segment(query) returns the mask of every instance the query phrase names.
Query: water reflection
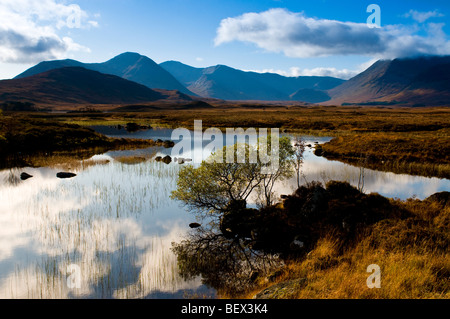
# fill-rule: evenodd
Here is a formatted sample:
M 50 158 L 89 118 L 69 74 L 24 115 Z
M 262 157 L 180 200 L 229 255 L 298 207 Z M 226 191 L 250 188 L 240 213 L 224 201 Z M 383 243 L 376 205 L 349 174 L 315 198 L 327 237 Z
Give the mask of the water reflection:
M 174 188 L 179 165 L 167 166 L 160 163 L 146 162 L 135 165 L 127 165 L 114 161 L 112 157 L 105 155 L 111 161 L 105 165 L 91 166 L 83 171 L 76 171 L 78 177 L 68 180 L 56 179 L 57 170 L 49 168 L 35 169 L 25 169 L 34 177 L 15 186 L 4 182 L 0 187 L 0 298 L 134 298 L 179 296 L 186 293 L 214 295 L 202 286 L 199 278 L 187 282 L 178 277 L 176 259 L 170 250 L 171 243 L 178 240 L 186 231 L 190 216 L 175 203 L 169 199 L 170 191 Z M 81 289 L 69 289 L 67 285 L 67 265 L 78 264 L 81 270 Z M 7 178 L 11 171 L 1 171 L 0 180 Z
M 189 296 L 214 296 L 214 292 L 203 285 L 200 278 L 185 280 L 178 275 L 176 258 L 170 249 L 172 242 L 179 242 L 188 233 L 188 225 L 194 218 L 169 197 L 171 191 L 175 189 L 178 172 L 182 166 L 176 163 L 166 164 L 152 160 L 157 156 L 172 155 L 170 149 L 156 147 L 143 150 L 109 152 L 92 158 L 88 165 L 70 165 L 71 170 L 78 175 L 74 179 L 61 180 L 56 178 L 57 168 L 48 167 L 38 168 L 12 169 L 0 171 L 0 298 L 179 298 Z M 377 192 L 385 196 L 404 199 L 414 196 L 423 199 L 436 192 L 450 189 L 450 180 L 403 175 L 365 170 L 365 193 Z M 303 181 L 321 181 L 336 180 L 347 181 L 356 186 L 360 175 L 359 168 L 315 156 L 310 147 L 305 154 L 305 162 L 303 166 Z M 172 130 L 166 129 L 127 133 L 107 128 L 108 132 L 97 129 L 109 135 L 170 140 Z M 67 267 L 72 264 L 79 265 L 81 272 L 81 289 L 69 289 L 67 285 L 68 272 Z M 297 183 L 296 178 L 277 184 L 277 195 L 292 193 Z M 130 163 L 117 160 L 129 156 L 140 157 L 142 161 Z M 307 143 L 324 142 L 329 138 L 306 137 Z M 34 176 L 24 181 L 20 179 L 22 171 Z

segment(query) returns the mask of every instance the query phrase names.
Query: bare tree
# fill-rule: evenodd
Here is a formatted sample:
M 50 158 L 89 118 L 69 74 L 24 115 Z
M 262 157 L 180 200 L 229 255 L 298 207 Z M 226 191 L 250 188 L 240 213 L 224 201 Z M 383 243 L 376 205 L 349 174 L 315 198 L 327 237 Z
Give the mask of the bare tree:
M 304 153 L 306 146 L 306 144 L 304 140 L 300 136 L 296 136 L 294 139 L 294 157 L 295 155 L 294 164 L 296 173 L 297 181 L 297 187 L 300 187 L 300 179 L 301 167 L 304 161 Z

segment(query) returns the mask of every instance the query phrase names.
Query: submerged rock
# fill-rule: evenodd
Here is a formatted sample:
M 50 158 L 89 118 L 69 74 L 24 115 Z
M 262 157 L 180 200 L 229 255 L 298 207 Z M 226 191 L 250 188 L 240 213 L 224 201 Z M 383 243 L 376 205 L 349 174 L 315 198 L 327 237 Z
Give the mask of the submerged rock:
M 193 229 L 200 228 L 201 226 L 201 224 L 197 223 L 193 223 L 189 224 L 189 227 Z
M 28 179 L 33 177 L 33 176 L 25 172 L 24 172 L 20 175 L 20 179 L 23 181 L 27 180 Z
M 75 175 L 77 174 L 66 172 L 58 172 L 56 176 L 61 179 L 67 179 L 72 178 L 78 175 Z

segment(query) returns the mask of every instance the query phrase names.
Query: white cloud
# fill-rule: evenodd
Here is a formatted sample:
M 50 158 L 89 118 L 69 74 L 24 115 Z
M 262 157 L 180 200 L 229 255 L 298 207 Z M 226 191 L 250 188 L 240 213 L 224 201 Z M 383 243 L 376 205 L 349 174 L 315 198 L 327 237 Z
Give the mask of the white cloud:
M 408 13 L 404 14 L 404 17 L 408 18 L 410 17 L 416 21 L 420 23 L 422 23 L 431 18 L 436 17 L 441 17 L 445 16 L 437 11 L 437 10 L 425 12 L 421 12 L 414 10 L 410 10 Z
M 43 0 L 39 1 L 25 0 L 0 0 L 0 62 L 17 63 L 32 63 L 47 59 L 62 58 L 66 56 L 68 52 L 79 51 L 84 51 L 89 52 L 89 49 L 80 44 L 76 43 L 73 39 L 67 36 L 61 35 L 65 29 L 82 28 L 86 28 L 98 26 L 97 22 L 92 20 L 88 20 L 89 15 L 76 4 L 65 4 L 55 0 Z
M 331 67 L 320 67 L 309 69 L 302 69 L 298 67 L 292 67 L 288 70 L 267 69 L 257 70 L 246 70 L 250 72 L 265 73 L 273 73 L 288 77 L 311 76 L 326 76 L 339 78 L 344 79 L 349 79 L 355 76 L 360 73 L 360 71 L 354 70 L 342 69 L 338 69 Z
M 311 76 L 326 76 L 338 78 L 342 79 L 347 80 L 359 74 L 364 71 L 377 61 L 376 59 L 372 59 L 360 65 L 354 70 L 346 69 L 339 69 L 332 67 L 320 67 L 309 69 L 304 69 L 297 67 L 291 67 L 288 71 L 284 70 L 271 69 L 255 70 L 247 70 L 250 71 L 260 73 L 273 73 L 288 77 Z
M 392 25 L 381 28 L 370 28 L 364 23 L 343 22 L 339 21 L 313 18 L 306 17 L 303 13 L 295 13 L 282 9 L 271 9 L 260 13 L 247 13 L 237 17 L 222 20 L 215 39 L 215 44 L 220 45 L 228 42 L 239 41 L 253 43 L 259 47 L 270 52 L 283 53 L 287 56 L 300 58 L 337 55 L 363 55 L 375 58 L 391 58 L 408 56 L 420 54 L 450 54 L 450 42 L 442 38 L 442 27 L 427 28 L 428 33 L 426 37 L 417 34 L 418 29 L 399 25 Z

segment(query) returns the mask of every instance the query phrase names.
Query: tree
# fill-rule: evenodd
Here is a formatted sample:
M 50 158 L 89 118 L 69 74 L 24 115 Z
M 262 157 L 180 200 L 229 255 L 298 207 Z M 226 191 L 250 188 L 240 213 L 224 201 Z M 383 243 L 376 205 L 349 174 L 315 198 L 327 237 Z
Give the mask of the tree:
M 297 185 L 298 189 L 301 185 L 300 184 L 300 177 L 301 167 L 304 161 L 304 152 L 306 147 L 306 143 L 305 142 L 300 136 L 296 136 L 294 140 L 294 158 L 295 156 L 294 163 L 297 180 Z
M 273 163 L 263 163 L 259 159 L 254 162 L 249 160 L 255 150 L 262 151 L 260 146 L 265 141 L 260 141 L 257 146 L 251 146 L 247 144 L 236 144 L 232 146 L 227 146 L 212 155 L 210 159 L 203 161 L 199 167 L 187 166 L 180 171 L 176 189 L 172 194 L 172 198 L 182 201 L 189 209 L 202 213 L 219 215 L 229 210 L 230 204 L 237 201 L 247 201 L 251 194 L 258 194 L 261 206 L 268 206 L 273 203 L 274 195 L 273 189 L 276 182 L 292 175 L 292 161 L 293 151 L 289 137 L 281 137 L 278 144 L 279 153 L 277 157 L 278 162 L 274 169 L 266 169 Z M 276 144 L 268 138 L 267 145 L 268 152 L 272 155 Z M 231 150 L 235 156 L 235 160 L 232 164 L 226 161 L 226 154 Z M 238 161 L 239 157 L 246 160 Z
M 260 207 L 269 206 L 273 204 L 275 196 L 274 187 L 277 181 L 281 181 L 292 176 L 293 172 L 292 169 L 294 150 L 292 147 L 290 138 L 285 136 L 280 138 L 278 141 L 278 147 L 275 147 L 273 142 L 269 136 L 266 140 L 259 141 L 259 151 L 261 151 L 260 146 L 265 144 L 270 150 L 271 154 L 278 151 L 278 162 L 275 168 L 270 169 L 265 172 L 263 168 L 260 171 L 260 182 L 258 186 L 259 203 Z M 269 165 L 267 164 L 261 164 L 262 168 Z M 272 162 L 270 166 L 274 167 Z
M 243 200 L 245 202 L 258 185 L 260 181 L 259 173 L 260 167 L 258 163 L 250 163 L 248 155 L 251 149 L 249 145 L 245 144 L 243 148 L 236 145 L 225 147 L 221 150 L 213 154 L 197 168 L 193 166 L 186 166 L 181 169 L 177 183 L 177 189 L 172 192 L 172 198 L 182 201 L 189 209 L 194 210 L 202 214 L 219 215 L 227 210 L 231 202 Z M 226 157 L 227 151 L 230 147 L 234 149 L 235 157 L 239 157 L 240 152 L 245 152 L 245 162 L 239 164 L 237 160 L 232 163 L 226 163 Z

